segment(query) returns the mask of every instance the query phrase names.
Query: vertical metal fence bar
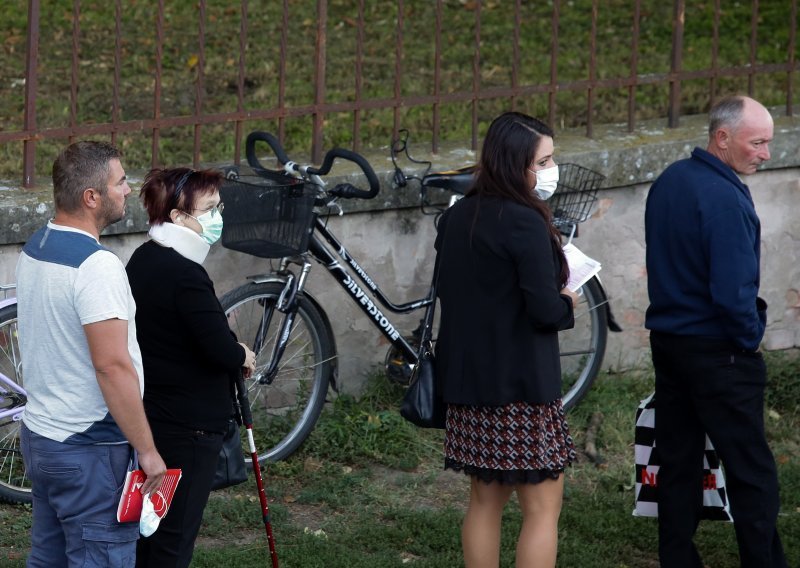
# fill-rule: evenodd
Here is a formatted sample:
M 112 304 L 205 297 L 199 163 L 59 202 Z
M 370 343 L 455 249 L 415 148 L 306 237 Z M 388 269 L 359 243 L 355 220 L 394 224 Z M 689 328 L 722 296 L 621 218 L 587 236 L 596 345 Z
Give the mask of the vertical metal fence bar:
M 395 38 L 395 63 L 394 90 L 393 118 L 392 137 L 393 140 L 397 138 L 400 127 L 400 113 L 402 89 L 403 67 L 402 63 L 403 57 L 404 6 L 403 0 L 398 0 L 397 5 L 396 35 Z
M 720 19 L 721 9 L 720 0 L 715 0 L 714 5 L 714 9 L 712 33 L 711 75 L 710 82 L 709 105 L 713 105 L 716 98 L 718 84 L 717 86 L 719 67 L 719 41 Z
M 792 0 L 790 23 L 790 32 L 788 50 L 788 59 L 789 69 L 787 73 L 787 87 L 786 112 L 787 116 L 793 116 L 793 83 L 796 64 L 795 48 L 796 44 L 798 17 L 798 0 Z
M 550 81 L 548 93 L 548 123 L 551 128 L 555 128 L 556 114 L 556 94 L 558 87 L 557 82 L 558 78 L 557 67 L 558 36 L 559 20 L 559 2 L 553 2 L 553 13 L 551 21 L 551 47 L 550 70 Z
M 516 110 L 517 97 L 516 90 L 519 86 L 520 49 L 521 12 L 521 0 L 516 0 L 514 11 L 514 28 L 512 42 L 512 65 L 511 76 L 512 96 L 510 101 L 512 111 Z
M 77 127 L 78 87 L 78 68 L 80 55 L 79 51 L 80 47 L 80 0 L 74 0 L 73 4 L 72 27 L 71 62 L 70 91 L 69 120 L 69 126 L 73 129 Z M 75 139 L 75 133 L 71 132 L 68 139 L 71 144 Z
M 326 94 L 326 75 L 327 21 L 328 11 L 327 0 L 317 0 L 317 28 L 315 54 L 315 101 L 312 122 L 312 160 L 317 164 L 322 160 L 323 144 L 324 114 L 319 107 L 325 102 Z
M 759 5 L 758 0 L 752 0 L 750 45 L 749 58 L 750 67 L 748 74 L 748 95 L 753 97 L 755 84 L 754 80 L 756 71 L 755 70 L 757 50 L 757 36 Z
M 678 75 L 682 68 L 682 61 L 683 39 L 685 25 L 685 0 L 674 0 L 673 11 L 672 47 L 671 60 L 671 70 L 669 82 L 669 93 L 668 126 L 671 128 L 675 128 L 679 125 L 681 88 L 681 81 Z
M 38 83 L 38 73 L 37 69 L 40 29 L 40 0 L 29 0 L 28 7 L 28 23 L 26 41 L 26 60 L 24 100 L 24 114 L 23 125 L 26 133 L 26 137 L 23 142 L 23 177 L 22 182 L 24 187 L 31 187 L 35 181 L 35 158 L 37 121 L 36 120 L 36 94 Z
M 285 110 L 286 72 L 286 62 L 288 50 L 288 30 L 290 29 L 289 16 L 289 5 L 288 0 L 284 0 L 282 12 L 282 27 L 280 33 L 280 52 L 278 88 L 278 107 L 281 111 Z M 285 117 L 282 113 L 278 119 L 278 136 L 282 142 L 285 138 Z
M 586 135 L 589 139 L 593 137 L 593 125 L 594 103 L 596 76 L 596 57 L 597 35 L 598 5 L 598 0 L 593 0 L 592 4 L 591 19 L 590 46 L 589 71 L 589 87 L 587 91 L 587 114 Z
M 111 135 L 111 143 L 117 146 L 118 127 L 120 120 L 120 95 L 121 73 L 122 33 L 121 25 L 122 15 L 121 0 L 116 0 L 115 5 L 115 37 L 114 60 L 113 89 L 112 87 L 112 123 L 113 127 Z
M 162 81 L 162 67 L 163 53 L 164 31 L 164 0 L 158 0 L 156 23 L 155 80 L 154 88 L 153 117 L 156 123 L 152 131 L 151 167 L 155 167 L 158 163 L 160 130 L 158 123 L 160 116 L 160 108 Z
M 245 111 L 244 102 L 244 86 L 246 51 L 248 28 L 248 4 L 247 0 L 242 0 L 241 4 L 240 13 L 239 50 L 238 64 L 237 87 L 237 111 L 240 117 L 242 117 Z M 243 119 L 244 118 L 238 118 L 235 123 L 234 158 L 234 164 L 238 166 L 241 162 L 241 149 L 243 130 Z
M 354 151 L 359 152 L 361 148 L 360 134 L 361 120 L 362 84 L 363 62 L 364 27 L 365 23 L 364 6 L 364 0 L 359 0 L 358 5 L 358 12 L 356 38 L 355 85 L 355 100 L 356 108 L 353 112 L 353 147 Z
M 434 60 L 434 83 L 433 87 L 434 101 L 432 110 L 433 116 L 432 151 L 434 154 L 438 152 L 438 146 L 440 130 L 439 102 L 440 88 L 441 62 L 441 42 L 443 13 L 443 0 L 437 0 L 436 7 L 435 23 Z
M 283 112 L 286 108 L 286 58 L 288 57 L 289 31 L 289 0 L 283 0 L 283 17 L 281 29 L 281 47 L 280 60 L 278 63 L 278 108 Z M 278 139 L 284 140 L 286 133 L 286 119 L 282 112 L 278 119 Z
M 628 117 L 627 121 L 628 127 L 628 132 L 633 132 L 636 122 L 636 102 L 638 71 L 638 52 L 640 33 L 641 9 L 641 0 L 634 1 L 634 9 L 632 31 L 631 49 L 630 70 L 630 77 L 631 83 L 628 87 Z
M 200 151 L 202 128 L 201 121 L 203 114 L 204 93 L 205 87 L 204 81 L 205 77 L 204 73 L 205 69 L 205 42 L 206 20 L 206 0 L 199 0 L 198 29 L 198 60 L 196 65 L 197 69 L 197 77 L 195 87 L 195 117 L 193 147 L 193 167 L 198 169 L 200 162 Z
M 472 85 L 471 116 L 471 148 L 477 151 L 478 143 L 478 96 L 480 89 L 480 68 L 481 64 L 480 57 L 481 29 L 481 12 L 482 4 L 481 0 L 477 0 L 475 7 L 475 44 L 473 57 L 472 74 L 473 72 Z

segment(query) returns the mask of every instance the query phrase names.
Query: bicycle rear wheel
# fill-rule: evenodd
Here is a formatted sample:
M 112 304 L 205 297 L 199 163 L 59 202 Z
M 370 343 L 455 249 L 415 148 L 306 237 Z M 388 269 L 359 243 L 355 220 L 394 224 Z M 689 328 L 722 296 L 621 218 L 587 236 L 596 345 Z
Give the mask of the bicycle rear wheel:
M 559 342 L 562 376 L 562 397 L 564 408 L 569 409 L 575 406 L 586 394 L 595 380 L 600 369 L 605 351 L 608 331 L 608 324 L 606 306 L 607 299 L 598 280 L 595 276 L 582 287 L 583 294 L 574 309 L 575 325 L 573 329 L 559 332 Z
M 0 501 L 11 503 L 30 503 L 32 499 L 30 481 L 26 474 L 20 447 L 21 412 L 16 412 L 23 408 L 26 402 L 25 396 L 6 385 L 4 382 L 0 382 L 0 412 L 9 414 L 0 420 Z M 23 386 L 22 367 L 18 341 L 17 318 L 17 305 L 13 304 L 0 309 L 0 373 L 21 387 Z
M 297 449 L 313 430 L 322 410 L 334 367 L 335 349 L 329 329 L 316 305 L 305 297 L 300 297 L 297 315 L 291 330 L 287 347 L 278 364 L 277 374 L 271 384 L 262 384 L 260 380 L 270 363 L 275 343 L 285 316 L 275 307 L 283 288 L 282 283 L 249 283 L 224 295 L 221 299 L 231 330 L 256 353 L 256 370 L 252 377 L 245 380 L 253 418 L 253 429 L 259 462 L 283 460 Z

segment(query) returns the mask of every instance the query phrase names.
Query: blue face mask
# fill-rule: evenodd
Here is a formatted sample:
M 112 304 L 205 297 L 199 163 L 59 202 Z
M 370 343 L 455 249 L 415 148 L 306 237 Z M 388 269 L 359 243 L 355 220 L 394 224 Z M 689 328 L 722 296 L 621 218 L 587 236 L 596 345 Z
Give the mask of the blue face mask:
M 221 213 L 215 208 L 197 217 L 187 214 L 198 222 L 203 230 L 200 236 L 205 242 L 211 245 L 218 241 L 220 239 L 223 227 L 223 221 Z

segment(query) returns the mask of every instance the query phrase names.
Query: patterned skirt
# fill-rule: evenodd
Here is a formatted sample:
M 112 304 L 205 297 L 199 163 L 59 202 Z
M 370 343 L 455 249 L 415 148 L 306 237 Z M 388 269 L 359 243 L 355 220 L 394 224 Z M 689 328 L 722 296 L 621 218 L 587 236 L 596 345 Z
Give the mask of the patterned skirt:
M 504 406 L 482 407 L 459 405 L 448 405 L 445 433 L 445 468 L 463 472 L 486 482 L 495 481 L 508 484 L 537 483 L 547 479 L 556 479 L 576 458 L 574 443 L 570 435 L 561 400 L 546 404 L 512 403 Z

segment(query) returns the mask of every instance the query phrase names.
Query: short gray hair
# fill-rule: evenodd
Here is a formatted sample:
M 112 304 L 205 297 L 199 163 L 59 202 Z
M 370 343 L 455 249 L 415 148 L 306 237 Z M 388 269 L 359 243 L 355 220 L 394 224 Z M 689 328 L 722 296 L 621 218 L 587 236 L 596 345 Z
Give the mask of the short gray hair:
M 87 141 L 79 141 L 70 145 L 61 152 L 54 162 L 52 170 L 54 200 L 56 209 L 75 214 L 80 208 L 82 195 L 85 189 L 90 188 L 96 189 L 102 194 L 106 193 L 111 160 L 121 158 L 121 152 L 115 147 L 105 142 Z
M 716 102 L 709 111 L 709 137 L 713 137 L 717 130 L 723 127 L 727 127 L 734 131 L 737 129 L 742 118 L 745 101 L 745 97 L 741 95 L 730 95 Z

